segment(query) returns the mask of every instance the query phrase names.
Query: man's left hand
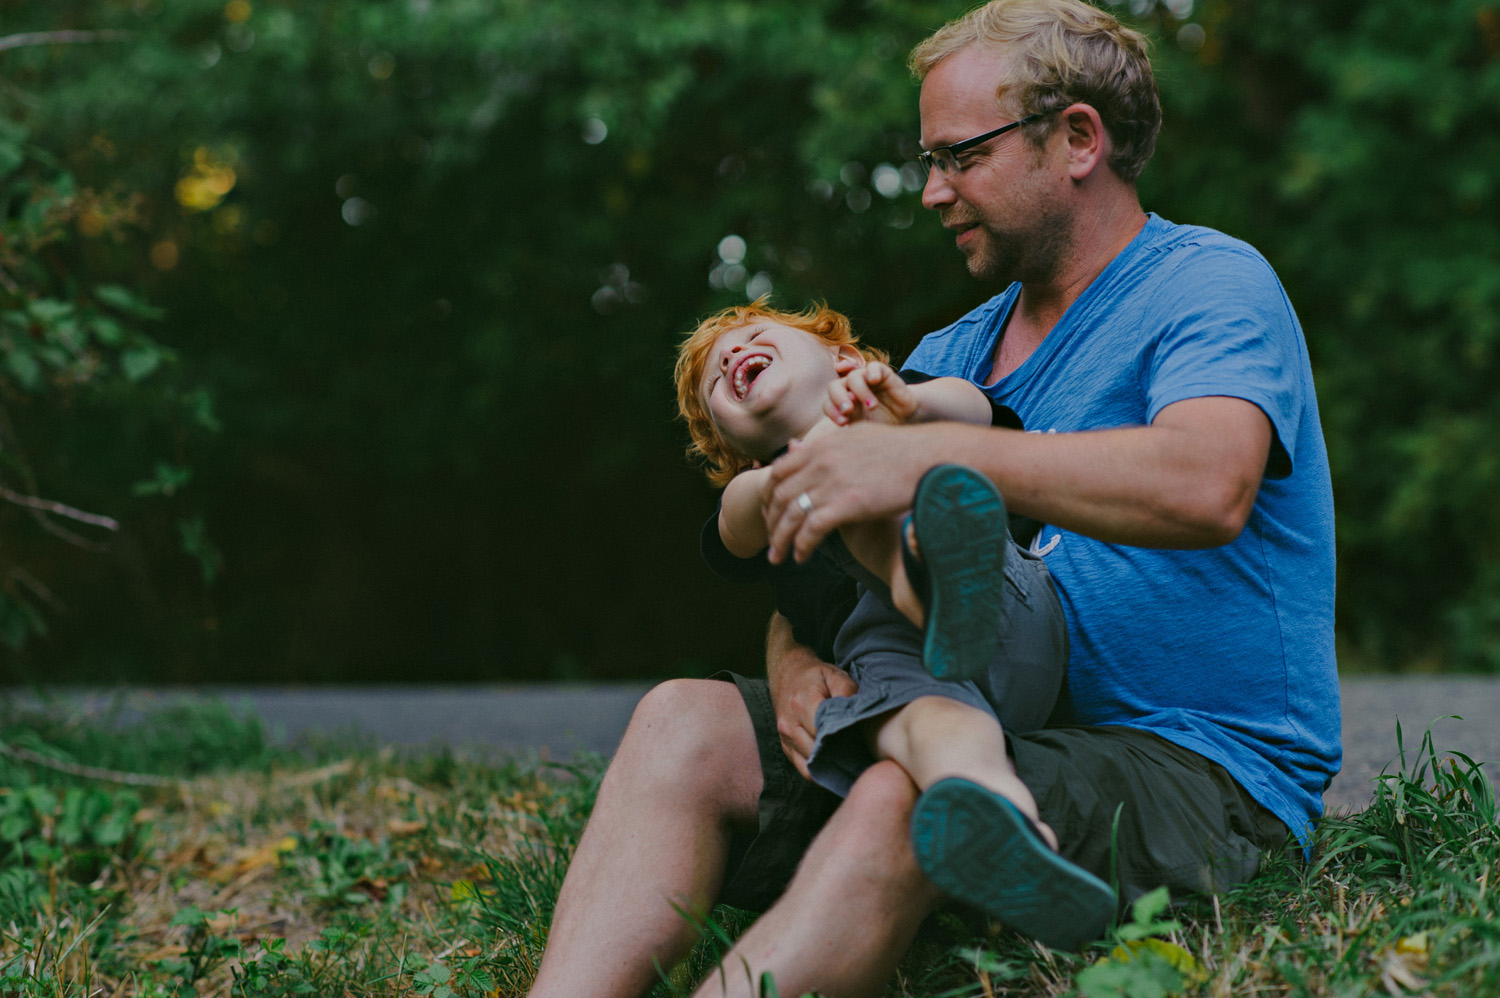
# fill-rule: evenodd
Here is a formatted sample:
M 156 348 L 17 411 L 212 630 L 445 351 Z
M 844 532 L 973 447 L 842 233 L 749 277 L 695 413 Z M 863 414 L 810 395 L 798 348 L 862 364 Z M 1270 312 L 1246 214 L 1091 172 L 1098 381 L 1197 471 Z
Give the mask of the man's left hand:
M 778 564 L 791 554 L 798 562 L 806 561 L 828 533 L 844 524 L 884 518 L 909 508 L 917 482 L 933 461 L 920 445 L 921 428 L 891 426 L 862 422 L 797 443 L 771 465 L 771 484 L 765 514 L 770 543 L 769 560 Z M 807 502 L 798 502 L 805 494 Z

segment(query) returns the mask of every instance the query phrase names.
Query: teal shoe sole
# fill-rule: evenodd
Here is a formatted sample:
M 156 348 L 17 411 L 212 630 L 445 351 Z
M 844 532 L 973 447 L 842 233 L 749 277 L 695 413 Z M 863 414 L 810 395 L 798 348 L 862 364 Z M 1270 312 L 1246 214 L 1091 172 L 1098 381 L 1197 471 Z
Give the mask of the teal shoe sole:
M 939 781 L 920 796 L 912 817 L 912 839 L 918 862 L 930 880 L 947 895 L 984 911 L 1010 928 L 1056 949 L 1074 950 L 1102 936 L 1116 916 L 1117 895 L 1105 882 L 1050 849 L 1029 820 L 1004 798 L 966 779 L 950 778 Z
M 1008 515 L 1002 498 L 991 481 L 972 469 L 957 465 L 939 465 L 927 473 L 916 488 L 911 519 L 919 548 L 915 557 L 904 550 L 913 587 L 924 603 L 926 620 L 923 656 L 925 669 L 936 678 L 948 680 L 980 680 L 988 673 L 998 649 L 1007 596 L 1004 568 L 1009 552 Z

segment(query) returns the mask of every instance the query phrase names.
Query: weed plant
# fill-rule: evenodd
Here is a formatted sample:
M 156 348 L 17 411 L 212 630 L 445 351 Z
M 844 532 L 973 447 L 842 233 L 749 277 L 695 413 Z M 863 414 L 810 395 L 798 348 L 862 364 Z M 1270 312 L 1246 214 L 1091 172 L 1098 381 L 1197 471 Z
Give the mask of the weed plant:
M 560 884 L 604 771 L 599 757 L 560 767 L 536 758 L 495 764 L 440 751 L 411 757 L 330 742 L 291 750 L 270 747 L 256 721 L 212 705 L 174 706 L 132 717 L 107 712 L 88 717 L 0 708 L 0 742 L 26 748 L 26 758 L 0 754 L 0 998 L 76 995 L 187 996 L 417 995 L 437 998 L 523 995 L 535 972 Z M 1402 768 L 1378 778 L 1367 810 L 1322 821 L 1310 860 L 1296 849 L 1271 857 L 1255 882 L 1218 898 L 1173 901 L 1160 892 L 1140 899 L 1128 921 L 1083 954 L 1056 953 L 955 908 L 933 916 L 887 990 L 888 998 L 966 998 L 970 996 L 1443 996 L 1477 998 L 1500 994 L 1500 921 L 1496 891 L 1500 838 L 1493 790 L 1481 766 L 1464 756 L 1439 753 L 1428 735 L 1408 760 L 1397 729 Z M 686 996 L 754 916 L 721 906 L 700 928 L 702 941 L 684 966 L 663 972 L 655 998 Z M 61 771 L 37 758 L 155 779 L 136 785 Z M 774 979 L 758 981 L 762 995 L 778 997 Z

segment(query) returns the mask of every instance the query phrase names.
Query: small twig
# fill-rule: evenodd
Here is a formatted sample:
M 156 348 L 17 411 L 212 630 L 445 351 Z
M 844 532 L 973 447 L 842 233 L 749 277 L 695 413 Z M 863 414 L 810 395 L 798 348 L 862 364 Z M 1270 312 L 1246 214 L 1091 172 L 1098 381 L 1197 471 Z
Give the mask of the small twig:
M 105 30 L 66 30 L 22 33 L 0 37 L 0 52 L 20 47 L 53 44 L 73 44 L 116 41 L 120 41 L 131 37 L 131 32 L 106 28 Z
M 140 786 L 176 787 L 182 783 L 178 780 L 146 774 L 139 774 L 77 764 L 51 758 L 22 747 L 0 741 L 0 754 L 8 755 L 20 760 L 79 777 Z
M 445 950 L 433 957 L 433 962 L 444 960 L 455 952 L 461 947 L 468 943 L 467 938 L 462 938 Z
M 113 531 L 118 531 L 121 523 L 110 517 L 88 513 L 55 501 L 41 499 L 34 496 L 27 496 L 0 485 L 0 498 L 19 506 L 50 513 Z
M 349 773 L 354 768 L 354 760 L 347 759 L 313 770 L 295 775 L 279 782 L 285 787 L 298 788 L 325 781 Z
M 11 566 L 7 573 L 8 577 L 27 589 L 37 598 L 49 606 L 56 612 L 64 612 L 67 608 L 44 584 L 29 573 L 17 566 Z

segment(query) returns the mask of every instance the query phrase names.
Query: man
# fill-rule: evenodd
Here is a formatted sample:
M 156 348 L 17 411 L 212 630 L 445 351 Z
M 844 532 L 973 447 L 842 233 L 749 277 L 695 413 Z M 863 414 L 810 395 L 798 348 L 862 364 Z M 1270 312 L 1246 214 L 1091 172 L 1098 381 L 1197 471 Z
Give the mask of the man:
M 1160 114 L 1142 38 L 1078 0 L 997 0 L 942 29 L 914 51 L 928 179 L 924 194 L 977 277 L 1011 285 L 992 301 L 925 340 L 909 362 L 933 374 L 968 376 L 1040 433 L 953 425 L 852 426 L 795 448 L 776 462 L 767 519 L 773 560 L 806 557 L 831 529 L 905 509 L 923 472 L 939 462 L 969 465 L 995 481 L 1012 510 L 1045 523 L 1035 542 L 1062 594 L 1072 646 L 1065 725 L 1006 737 L 1010 764 L 1034 795 L 1067 860 L 1108 878 L 1114 838 L 1122 901 L 1163 883 L 1177 891 L 1220 888 L 1252 876 L 1262 851 L 1306 835 L 1339 760 L 1337 686 L 1332 650 L 1333 550 L 1331 490 L 1306 353 L 1295 317 L 1268 265 L 1246 245 L 1209 230 L 1180 227 L 1142 212 L 1133 183 L 1153 147 Z M 816 796 L 803 778 L 818 702 L 849 693 L 849 678 L 792 641 L 785 620 L 773 620 L 768 643 L 768 682 L 674 681 L 644 699 L 613 762 L 564 887 L 534 995 L 637 995 L 690 945 L 694 932 L 673 905 L 703 913 L 717 899 L 768 909 L 738 942 L 702 993 L 753 994 L 761 973 L 772 972 L 782 994 L 877 995 L 927 912 L 948 895 L 984 902 L 1013 881 L 1005 852 L 978 863 L 910 834 L 912 815 L 927 807 L 903 772 L 883 762 L 865 771 L 843 802 Z M 971 844 L 984 856 L 982 826 Z

